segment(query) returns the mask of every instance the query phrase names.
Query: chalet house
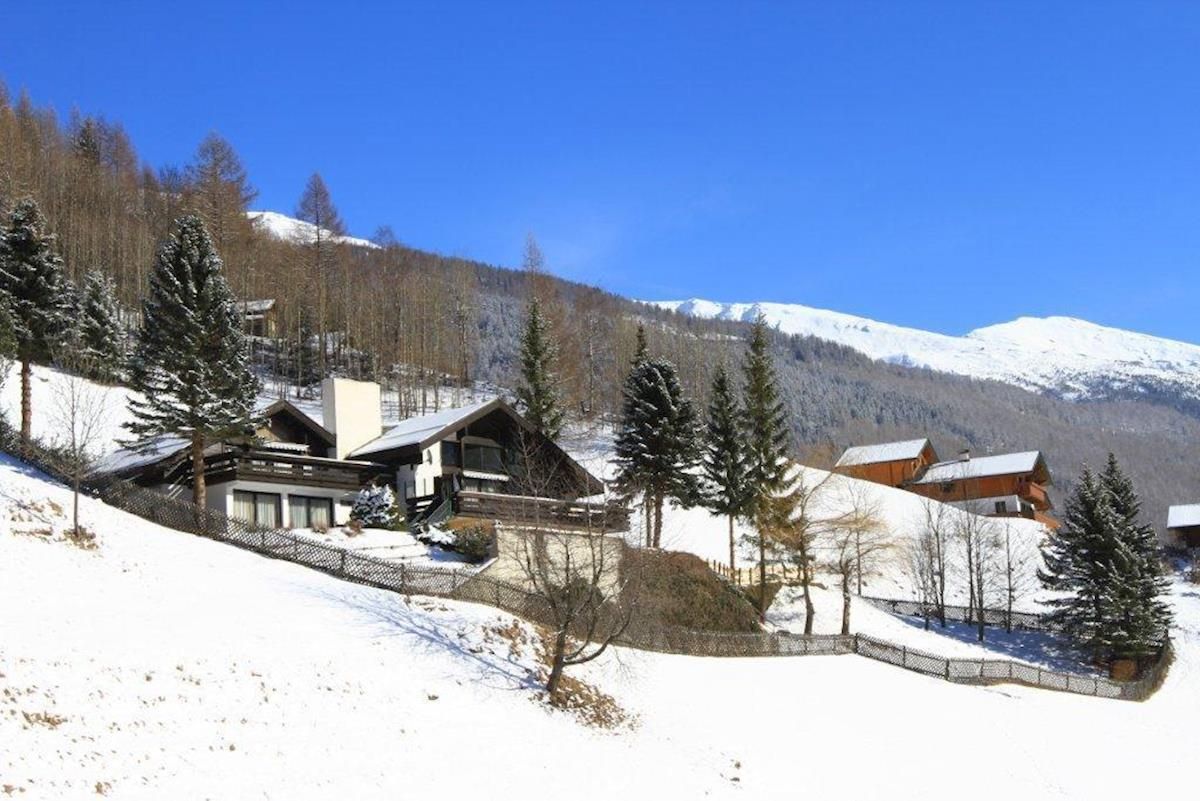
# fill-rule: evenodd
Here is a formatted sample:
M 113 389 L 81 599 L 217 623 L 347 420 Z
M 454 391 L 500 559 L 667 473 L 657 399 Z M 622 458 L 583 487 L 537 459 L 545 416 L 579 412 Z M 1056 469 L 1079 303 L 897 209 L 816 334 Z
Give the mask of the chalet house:
M 1047 491 L 1052 479 L 1042 453 L 1035 451 L 972 458 L 969 451 L 962 452 L 958 459 L 941 462 L 927 438 L 907 441 L 847 448 L 835 466 L 835 472 L 900 488 L 983 515 L 1035 519 L 1054 529 L 1060 524 L 1050 513 L 1053 507 Z
M 1200 503 L 1190 505 L 1177 505 L 1169 507 L 1167 525 L 1168 533 L 1176 543 L 1188 548 L 1200 548 Z
M 253 435 L 212 444 L 204 453 L 208 508 L 268 526 L 323 527 L 347 523 L 355 495 L 366 485 L 388 483 L 396 489 L 407 509 L 410 526 L 459 515 L 512 522 L 535 519 L 570 527 L 586 525 L 628 526 L 628 512 L 622 507 L 586 499 L 603 491 L 603 484 L 500 399 L 405 420 L 387 429 L 382 422 L 379 384 L 327 378 L 320 412 L 304 410 L 282 399 L 259 411 L 261 424 Z M 169 494 L 186 495 L 191 485 L 191 461 L 186 441 L 169 438 L 116 454 L 100 467 Z
M 916 478 L 931 464 L 937 461 L 937 455 L 928 439 L 915 439 L 906 441 L 853 447 L 847 448 L 835 465 L 835 471 L 857 478 L 894 487 L 901 487 Z
M 277 332 L 276 299 L 257 299 L 253 300 L 238 301 L 238 308 L 243 317 L 244 331 L 251 336 L 266 337 L 274 337 Z

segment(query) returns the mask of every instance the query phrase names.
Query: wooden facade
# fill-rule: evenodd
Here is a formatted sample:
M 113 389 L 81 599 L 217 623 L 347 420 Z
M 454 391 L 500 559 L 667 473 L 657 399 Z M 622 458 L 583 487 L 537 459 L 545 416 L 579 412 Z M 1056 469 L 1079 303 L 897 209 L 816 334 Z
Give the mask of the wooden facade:
M 902 458 L 877 461 L 864 461 L 856 463 L 840 464 L 836 467 L 837 472 L 856 478 L 898 488 L 915 479 L 930 465 L 937 461 L 937 455 L 931 443 L 927 439 L 916 455 Z

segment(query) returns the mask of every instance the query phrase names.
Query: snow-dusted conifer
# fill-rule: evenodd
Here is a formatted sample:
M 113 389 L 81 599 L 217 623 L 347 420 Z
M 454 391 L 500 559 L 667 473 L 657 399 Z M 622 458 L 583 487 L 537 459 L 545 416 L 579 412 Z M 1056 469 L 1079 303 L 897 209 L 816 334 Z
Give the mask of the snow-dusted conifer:
M 34 361 L 48 359 L 52 350 L 71 329 L 71 321 L 69 313 L 71 296 L 61 258 L 54 249 L 55 237 L 47 231 L 46 222 L 34 200 L 28 198 L 18 202 L 12 211 L 7 226 L 0 235 L 0 296 L 4 297 L 9 313 L 16 354 L 21 363 L 21 442 L 24 447 L 29 441 L 32 421 L 31 366 Z
M 79 345 L 88 370 L 95 378 L 104 381 L 113 381 L 119 374 L 124 357 L 124 338 L 119 307 L 112 280 L 99 270 L 92 270 L 86 274 L 79 304 Z
M 719 366 L 714 376 L 706 420 L 702 463 L 705 482 L 705 506 L 715 514 L 726 516 L 728 520 L 729 548 L 729 562 L 731 571 L 736 567 L 734 522 L 747 506 L 747 493 L 741 412 L 732 391 L 725 367 Z
M 236 304 L 222 274 L 222 263 L 199 216 L 186 216 L 177 221 L 176 230 L 159 251 L 150 280 L 150 295 L 143 303 L 143 321 L 129 366 L 130 384 L 142 397 L 131 396 L 129 407 L 134 419 L 126 425 L 135 437 L 144 438 L 167 434 L 185 437 L 191 441 L 194 503 L 202 507 L 205 502 L 203 451 L 209 440 L 247 432 L 252 426 L 252 411 L 259 385 L 249 368 L 249 353 Z
M 1169 593 L 1169 583 L 1162 569 L 1160 550 L 1154 529 L 1142 521 L 1140 515 L 1141 504 L 1132 483 L 1122 470 L 1115 455 L 1110 453 L 1105 469 L 1100 476 L 1101 485 L 1107 490 L 1118 523 L 1117 544 L 1109 574 L 1106 625 L 1102 644 L 1114 655 L 1130 658 L 1146 657 L 1157 651 L 1171 622 L 1170 608 L 1163 599 Z
M 743 362 L 744 390 L 743 421 L 746 491 L 745 515 L 754 516 L 770 511 L 768 501 L 783 488 L 788 469 L 787 450 L 789 435 L 785 410 L 779 395 L 769 344 L 767 322 L 760 313 L 753 326 L 748 349 Z M 759 555 L 759 599 L 766 598 L 766 536 L 760 524 L 757 539 Z
M 361 523 L 364 527 L 390 529 L 398 529 L 401 518 L 395 494 L 389 485 L 365 487 L 357 495 L 350 513 L 350 518 Z
M 563 414 L 560 404 L 558 381 L 555 369 L 557 350 L 550 334 L 548 322 L 542 312 L 538 299 L 534 297 L 529 301 L 525 328 L 520 342 L 521 382 L 516 391 L 521 412 L 535 429 L 549 438 L 554 439 L 561 433 Z
M 696 418 L 691 401 L 685 398 L 674 366 L 664 361 L 646 359 L 634 365 L 626 381 L 623 394 L 622 417 L 615 443 L 616 462 L 618 466 L 617 486 L 627 497 L 643 492 L 645 513 L 652 521 L 652 529 L 647 534 L 647 546 L 661 546 L 662 509 L 665 499 L 672 499 L 689 506 L 699 501 L 699 482 L 695 470 L 699 459 Z

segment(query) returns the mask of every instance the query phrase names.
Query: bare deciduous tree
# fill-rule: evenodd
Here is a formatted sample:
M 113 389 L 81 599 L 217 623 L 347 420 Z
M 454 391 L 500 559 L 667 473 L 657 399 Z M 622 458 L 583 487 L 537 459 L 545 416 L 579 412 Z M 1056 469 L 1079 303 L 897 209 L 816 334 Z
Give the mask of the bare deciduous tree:
M 55 431 L 50 443 L 58 452 L 71 481 L 73 496 L 72 525 L 74 536 L 79 538 L 82 534 L 79 522 L 79 500 L 81 484 L 92 468 L 99 447 L 107 438 L 107 429 L 111 418 L 104 389 L 76 374 L 64 372 L 52 383 L 51 418 Z
M 862 595 L 864 573 L 871 574 L 878 560 L 892 545 L 879 502 L 871 487 L 864 482 L 846 478 L 838 492 L 841 511 L 829 523 L 829 538 L 830 566 L 839 578 L 843 603 L 841 633 L 847 636 L 850 632 L 852 585 L 857 585 L 857 594 Z
M 985 613 L 988 599 L 993 596 L 1000 582 L 1001 566 L 1000 554 L 1001 544 L 998 528 L 994 519 L 975 513 L 969 503 L 965 514 L 956 515 L 952 526 L 953 536 L 962 549 L 967 567 L 968 593 L 968 623 L 974 623 L 977 628 L 977 639 L 982 643 L 985 638 Z
M 812 634 L 815 615 L 815 610 L 811 596 L 811 586 L 815 567 L 814 550 L 817 539 L 828 530 L 832 522 L 817 515 L 817 505 L 825 497 L 835 474 L 801 468 L 793 472 L 785 492 L 763 499 L 755 513 L 755 521 L 760 537 L 785 554 L 786 558 L 796 566 L 805 604 L 805 635 Z M 760 617 L 766 618 L 765 575 L 760 577 Z

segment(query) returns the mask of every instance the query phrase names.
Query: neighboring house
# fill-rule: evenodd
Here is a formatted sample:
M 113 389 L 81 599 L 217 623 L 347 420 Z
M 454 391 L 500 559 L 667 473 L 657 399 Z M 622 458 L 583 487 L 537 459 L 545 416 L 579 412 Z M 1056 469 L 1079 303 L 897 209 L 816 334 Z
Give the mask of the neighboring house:
M 1177 505 L 1169 507 L 1167 526 L 1168 532 L 1177 543 L 1188 548 L 1200 548 L 1200 504 L 1192 504 L 1190 505 Z
M 252 336 L 267 337 L 274 337 L 277 332 L 276 299 L 257 299 L 257 300 L 238 301 L 238 308 L 243 316 L 245 332 Z
M 969 451 L 964 451 L 957 460 L 938 462 L 930 466 L 905 488 L 920 495 L 961 507 L 977 514 L 1002 517 L 1021 517 L 1038 520 L 1051 528 L 1057 528 L 1060 522 L 1048 513 L 1053 507 L 1046 488 L 1053 482 L 1042 453 L 1035 451 L 972 458 Z
M 939 459 L 928 438 L 889 443 L 851 447 L 846 449 L 835 465 L 835 471 L 853 477 L 895 487 L 901 487 L 921 474 L 924 469 Z
M 346 523 L 357 490 L 372 484 L 387 483 L 396 488 L 406 508 L 410 525 L 435 522 L 453 514 L 510 522 L 538 522 L 574 528 L 628 526 L 628 511 L 622 506 L 586 500 L 603 492 L 603 483 L 579 465 L 555 443 L 534 431 L 528 422 L 500 399 L 405 420 L 385 431 L 382 421 L 379 384 L 341 379 L 324 380 L 321 419 L 282 399 L 259 411 L 261 425 L 253 435 L 212 444 L 205 452 L 208 507 L 267 526 L 321 527 Z M 100 468 L 170 494 L 182 495 L 190 488 L 191 464 L 186 441 L 176 438 L 163 438 L 111 456 Z
M 935 450 L 926 438 L 848 448 L 837 462 L 835 471 L 858 478 L 903 489 L 983 515 L 1035 519 L 1054 529 L 1060 524 L 1050 513 L 1053 507 L 1046 488 L 1053 482 L 1043 455 L 1036 451 L 971 458 L 970 451 L 963 451 L 956 460 L 939 461 Z

